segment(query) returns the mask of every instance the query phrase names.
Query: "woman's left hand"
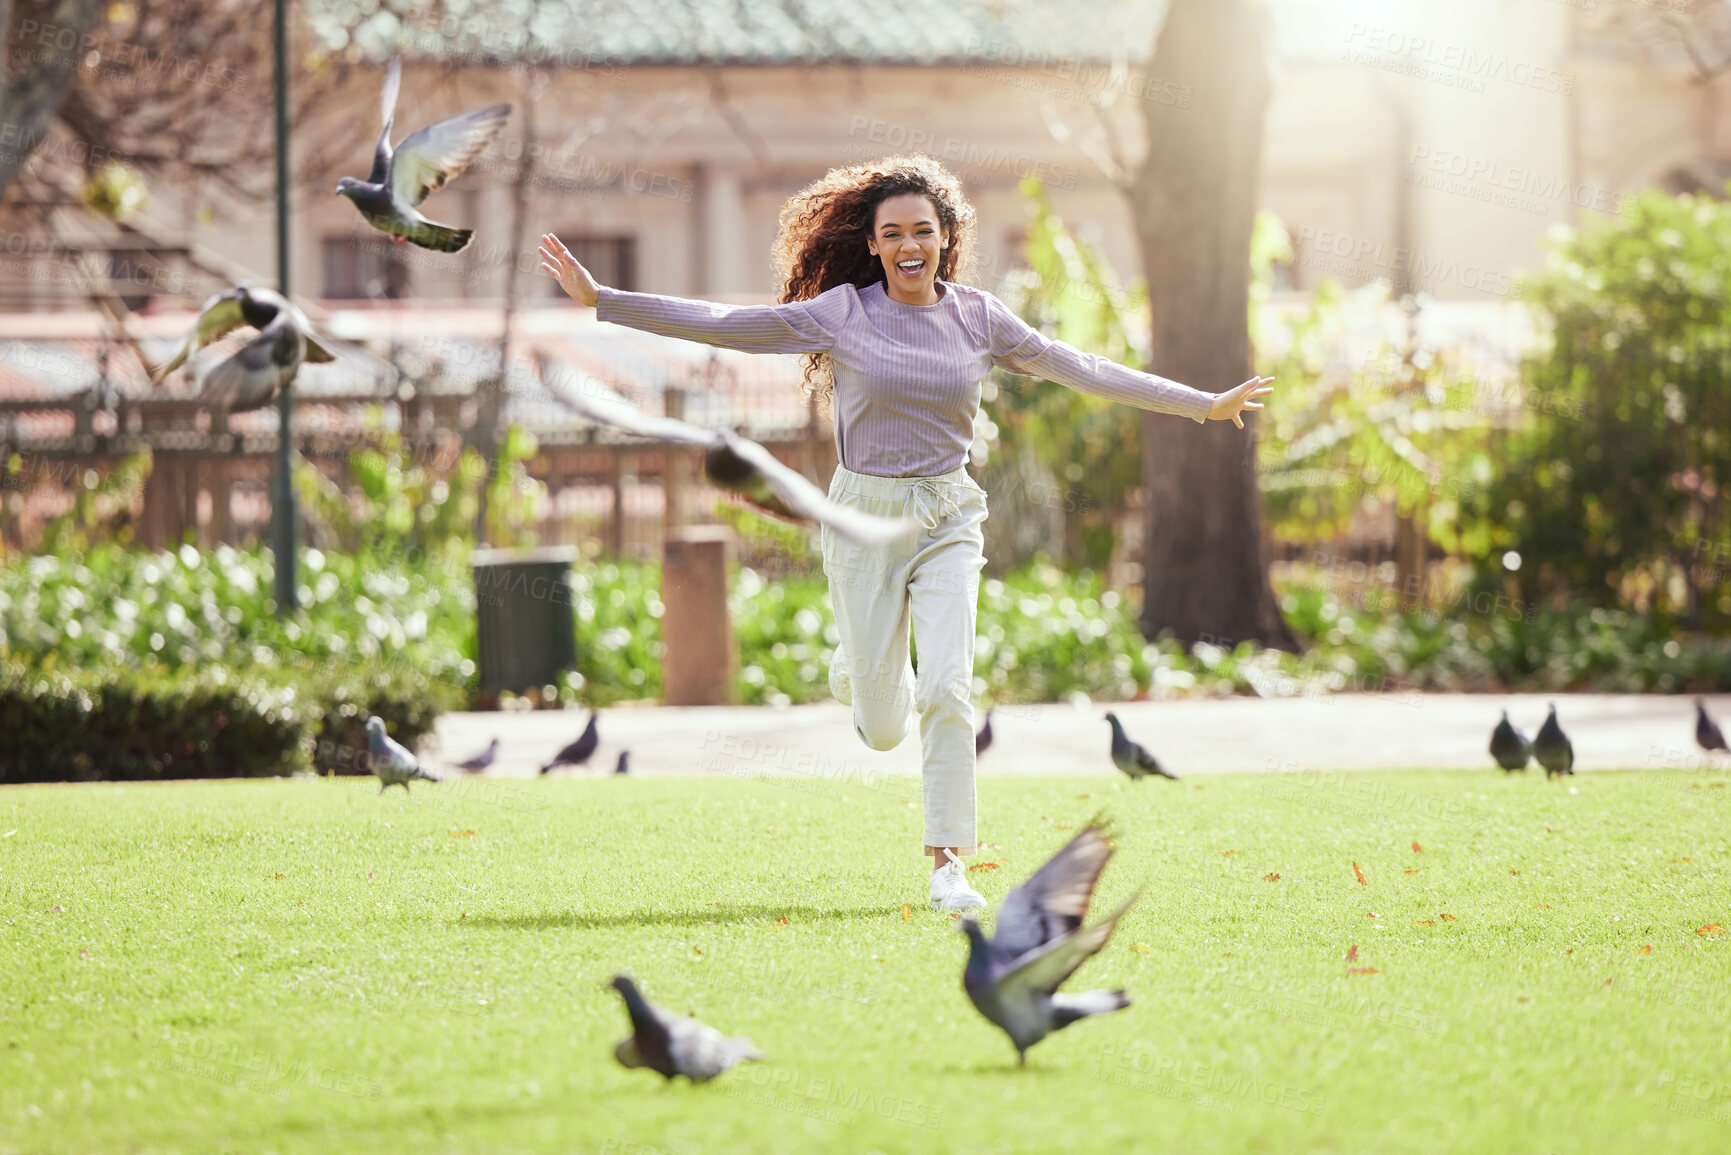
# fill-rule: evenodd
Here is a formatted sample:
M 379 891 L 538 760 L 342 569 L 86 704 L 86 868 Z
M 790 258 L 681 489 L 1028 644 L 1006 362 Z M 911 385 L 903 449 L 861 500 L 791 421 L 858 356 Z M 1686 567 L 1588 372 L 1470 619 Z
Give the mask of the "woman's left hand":
M 1273 377 L 1253 377 L 1232 390 L 1216 395 L 1208 415 L 1210 420 L 1232 420 L 1238 428 L 1243 429 L 1242 412 L 1260 410 L 1264 405 L 1256 399 L 1274 392 L 1268 384 Z

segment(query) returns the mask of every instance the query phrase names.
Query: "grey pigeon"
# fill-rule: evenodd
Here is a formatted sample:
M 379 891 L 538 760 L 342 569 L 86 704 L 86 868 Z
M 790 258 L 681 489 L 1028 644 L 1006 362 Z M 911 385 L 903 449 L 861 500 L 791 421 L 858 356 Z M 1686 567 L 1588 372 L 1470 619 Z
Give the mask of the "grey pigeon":
M 195 325 L 169 360 L 152 374 L 151 383 L 157 385 L 196 351 L 244 325 L 259 330 L 259 335 L 204 374 L 201 384 L 201 401 L 215 411 L 240 412 L 261 408 L 292 383 L 303 361 L 332 362 L 336 356 L 313 334 L 311 324 L 299 308 L 278 293 L 241 284 L 229 292 L 212 295 L 202 305 Z
M 628 761 L 629 757 L 629 750 L 622 750 L 619 755 L 614 773 L 616 775 L 627 775 L 629 771 Z
M 648 1068 L 671 1080 L 682 1074 L 694 1083 L 707 1081 L 743 1061 L 765 1060 L 766 1056 L 744 1037 L 728 1038 L 715 1029 L 688 1018 L 678 1017 L 648 1002 L 628 975 L 615 975 L 610 985 L 623 996 L 633 1033 L 615 1045 L 614 1056 L 626 1068 Z
M 978 1011 L 1007 1034 L 1018 1051 L 1019 1065 L 1026 1066 L 1026 1051 L 1049 1034 L 1088 1016 L 1124 1009 L 1130 1003 L 1123 990 L 1100 990 L 1071 995 L 1057 990 L 1086 960 L 1104 948 L 1118 922 L 1140 894 L 1134 895 L 1103 920 L 1090 928 L 1082 928 L 1098 878 L 1113 852 L 1101 824 L 1092 822 L 1042 867 L 1007 896 L 998 915 L 994 937 L 988 940 L 973 913 L 963 914 L 960 930 L 969 937 L 970 948 L 962 985 Z
M 400 83 L 401 58 L 393 58 L 387 70 L 381 97 L 382 130 L 377 142 L 372 170 L 366 180 L 343 176 L 334 191 L 349 198 L 368 222 L 398 243 L 406 241 L 433 251 L 458 252 L 470 242 L 472 230 L 449 227 L 429 220 L 416 211 L 428 195 L 465 170 L 481 154 L 503 127 L 513 107 L 505 102 L 432 124 L 405 139 L 394 151 L 390 141 Z
M 599 711 L 592 710 L 587 726 L 577 740 L 567 746 L 557 753 L 552 760 L 541 768 L 540 774 L 545 775 L 555 768 L 564 765 L 584 765 L 594 753 L 599 743 L 597 720 Z
M 1139 744 L 1129 739 L 1120 721 L 1114 713 L 1107 713 L 1105 719 L 1111 724 L 1112 732 L 1110 752 L 1115 766 L 1133 780 L 1139 780 L 1151 774 L 1174 780 L 1178 777 L 1163 769 L 1152 754 Z
M 1548 779 L 1553 775 L 1572 774 L 1573 756 L 1572 745 L 1558 723 L 1555 705 L 1551 703 L 1546 720 L 1534 739 L 1532 747 L 1534 756 L 1544 768 Z
M 1707 714 L 1703 698 L 1696 701 L 1698 713 L 1696 727 L 1696 741 L 1704 751 L 1728 751 L 1726 740 L 1720 728 Z
M 708 430 L 670 417 L 651 417 L 622 402 L 606 401 L 574 391 L 550 389 L 555 399 L 586 419 L 666 444 L 686 445 L 703 448 L 705 475 L 712 484 L 736 495 L 762 511 L 802 524 L 819 523 L 860 544 L 882 544 L 908 537 L 920 530 L 921 524 L 915 519 L 880 517 L 836 504 L 818 487 L 795 470 L 781 463 L 770 451 L 724 427 Z
M 495 736 L 485 749 L 461 761 L 454 763 L 457 768 L 470 773 L 479 773 L 490 767 L 496 759 L 499 747 L 499 741 Z
M 1508 712 L 1504 710 L 1500 721 L 1493 731 L 1490 742 L 1489 751 L 1497 763 L 1506 771 L 1525 770 L 1531 757 L 1532 747 L 1530 739 L 1509 720 Z
M 367 721 L 368 749 L 373 772 L 379 778 L 381 795 L 389 785 L 401 785 L 408 793 L 410 780 L 417 779 L 433 782 L 441 781 L 440 777 L 430 771 L 408 750 L 387 735 L 385 724 L 381 718 L 372 715 Z
M 989 707 L 983 723 L 976 735 L 975 748 L 976 757 L 991 747 L 994 738 L 991 721 L 992 711 Z

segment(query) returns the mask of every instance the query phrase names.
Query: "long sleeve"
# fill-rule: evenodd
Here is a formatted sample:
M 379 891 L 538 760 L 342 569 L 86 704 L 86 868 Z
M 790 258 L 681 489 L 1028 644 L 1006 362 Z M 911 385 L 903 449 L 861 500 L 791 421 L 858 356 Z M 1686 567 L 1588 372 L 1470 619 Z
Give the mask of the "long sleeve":
M 761 353 L 807 353 L 831 350 L 852 312 L 859 307 L 853 285 L 839 285 L 809 300 L 780 304 L 731 306 L 719 303 L 600 287 L 597 318 L 653 333 L 741 351 Z
M 1183 416 L 1205 423 L 1215 396 L 1155 375 L 1136 370 L 1097 355 L 1085 353 L 1070 344 L 1047 337 L 1028 325 L 1000 300 L 988 294 L 988 310 L 991 321 L 990 353 L 993 364 L 1011 372 L 1058 382 L 1074 390 L 1143 409 Z

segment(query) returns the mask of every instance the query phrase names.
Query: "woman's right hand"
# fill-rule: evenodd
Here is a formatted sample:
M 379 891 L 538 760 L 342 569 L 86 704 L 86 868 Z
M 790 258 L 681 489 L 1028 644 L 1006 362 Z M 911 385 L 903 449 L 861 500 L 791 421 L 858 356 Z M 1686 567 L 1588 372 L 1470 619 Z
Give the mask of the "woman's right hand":
M 556 235 L 549 233 L 541 237 L 540 255 L 543 259 L 542 268 L 553 276 L 568 295 L 585 306 L 596 307 L 599 299 L 599 285 L 588 272 L 572 255 Z

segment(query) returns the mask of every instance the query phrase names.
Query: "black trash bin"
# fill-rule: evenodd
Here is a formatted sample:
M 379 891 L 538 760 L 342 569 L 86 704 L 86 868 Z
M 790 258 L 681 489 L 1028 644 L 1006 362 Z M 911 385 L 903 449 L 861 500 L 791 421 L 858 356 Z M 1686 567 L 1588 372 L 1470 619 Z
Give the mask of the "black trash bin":
M 477 671 L 482 705 L 495 704 L 501 691 L 519 692 L 556 683 L 558 673 L 576 668 L 574 599 L 569 570 L 578 553 L 572 547 L 549 547 L 530 550 L 476 550 L 471 557 L 477 604 Z

